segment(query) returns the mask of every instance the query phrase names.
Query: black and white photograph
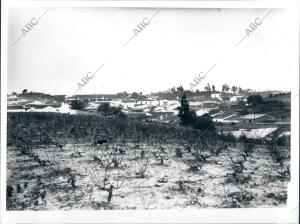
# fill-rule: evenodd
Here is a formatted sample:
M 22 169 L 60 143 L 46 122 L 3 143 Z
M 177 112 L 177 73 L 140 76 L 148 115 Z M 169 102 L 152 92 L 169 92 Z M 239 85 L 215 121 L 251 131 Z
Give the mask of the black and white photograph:
M 297 180 L 292 181 L 299 164 L 299 127 L 299 79 L 297 60 L 293 57 L 299 52 L 298 37 L 291 35 L 293 27 L 288 25 L 290 14 L 286 8 L 192 8 L 108 7 L 9 7 L 7 13 L 7 71 L 3 90 L 1 115 L 6 117 L 1 127 L 2 139 L 5 139 L 5 184 L 4 189 L 5 211 L 106 211 L 175 210 L 179 213 L 186 210 L 231 209 L 287 208 L 291 195 L 288 189 L 294 189 L 290 184 L 299 188 Z

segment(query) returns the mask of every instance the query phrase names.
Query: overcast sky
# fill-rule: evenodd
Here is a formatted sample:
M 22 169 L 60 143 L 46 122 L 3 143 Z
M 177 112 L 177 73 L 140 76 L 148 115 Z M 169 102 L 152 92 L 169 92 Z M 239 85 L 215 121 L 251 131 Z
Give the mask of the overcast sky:
M 298 76 L 291 69 L 290 51 L 294 46 L 290 40 L 287 22 L 287 13 L 282 9 L 275 9 L 263 20 L 262 24 L 236 47 L 235 45 L 246 35 L 246 30 L 251 22 L 257 18 L 261 18 L 268 13 L 269 9 L 162 9 L 145 28 L 124 47 L 125 43 L 134 35 L 134 29 L 145 18 L 149 18 L 156 13 L 158 9 L 100 8 L 51 8 L 39 21 L 37 25 L 12 47 L 12 43 L 22 35 L 21 31 L 25 24 L 33 18 L 37 18 L 45 12 L 47 8 L 10 8 L 9 13 L 8 52 L 8 91 L 20 92 L 26 88 L 30 91 L 39 91 L 52 94 L 63 94 L 72 95 L 78 88 L 78 83 L 89 72 L 93 73 L 103 64 L 105 65 L 97 72 L 92 80 L 76 94 L 99 93 L 114 93 L 124 91 L 130 92 L 135 91 L 146 93 L 166 90 L 171 87 L 181 85 L 188 90 L 192 81 L 201 72 L 205 73 L 214 65 L 212 69 L 197 87 L 202 91 L 207 83 L 214 84 L 218 90 L 225 83 L 258 90 L 288 90 L 293 81 L 292 76 Z

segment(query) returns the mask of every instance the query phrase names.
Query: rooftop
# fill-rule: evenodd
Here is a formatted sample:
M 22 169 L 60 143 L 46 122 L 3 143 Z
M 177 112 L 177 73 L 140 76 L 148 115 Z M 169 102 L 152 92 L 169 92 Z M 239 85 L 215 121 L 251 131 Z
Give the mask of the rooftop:
M 266 115 L 267 114 L 250 114 L 240 117 L 242 119 L 256 119 Z

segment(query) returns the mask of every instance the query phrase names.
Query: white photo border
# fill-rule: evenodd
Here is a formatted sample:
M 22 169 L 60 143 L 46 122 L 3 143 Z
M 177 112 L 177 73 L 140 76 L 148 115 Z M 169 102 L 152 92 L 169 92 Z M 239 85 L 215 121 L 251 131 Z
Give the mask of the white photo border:
M 1 43 L 1 144 L 1 209 L 1 223 L 298 223 L 299 197 L 299 6 L 297 2 L 269 1 L 203 1 L 199 2 L 193 1 L 113 1 L 38 1 L 10 1 L 6 0 L 2 2 L 1 14 L 2 18 L 1 23 L 2 34 Z M 293 86 L 291 87 L 292 103 L 291 109 L 292 113 L 291 122 L 291 181 L 288 188 L 288 203 L 287 208 L 262 208 L 240 209 L 200 209 L 194 210 L 186 209 L 180 212 L 179 210 L 152 210 L 146 211 L 142 210 L 114 211 L 22 211 L 6 211 L 6 203 L 5 199 L 6 191 L 6 153 L 7 109 L 6 105 L 7 99 L 7 55 L 10 46 L 7 39 L 8 21 L 8 7 L 86 7 L 140 7 L 163 8 L 267 8 L 284 8 L 290 11 L 290 23 L 286 25 L 292 26 L 290 35 L 294 35 L 296 48 L 290 60 L 294 61 L 292 71 L 298 76 L 292 77 L 295 81 Z

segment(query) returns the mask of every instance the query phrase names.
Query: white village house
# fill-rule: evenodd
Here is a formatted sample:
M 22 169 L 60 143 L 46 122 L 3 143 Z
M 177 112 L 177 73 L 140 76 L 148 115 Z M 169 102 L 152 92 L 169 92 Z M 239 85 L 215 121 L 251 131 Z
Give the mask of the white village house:
M 240 117 L 240 123 L 267 123 L 274 122 L 277 120 L 274 117 L 266 114 L 250 114 Z

